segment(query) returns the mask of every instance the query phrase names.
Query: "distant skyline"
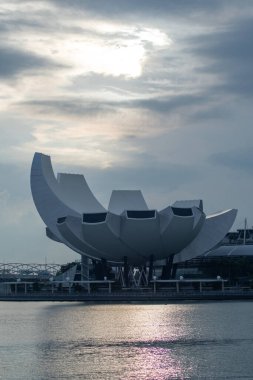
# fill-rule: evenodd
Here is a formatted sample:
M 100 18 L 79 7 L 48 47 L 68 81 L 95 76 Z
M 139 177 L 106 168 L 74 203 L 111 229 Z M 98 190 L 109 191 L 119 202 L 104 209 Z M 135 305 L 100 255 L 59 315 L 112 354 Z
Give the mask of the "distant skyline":
M 245 216 L 249 226 L 253 226 L 252 180 L 253 146 L 253 2 L 249 0 L 167 0 L 106 0 L 47 0 L 30 1 L 7 0 L 0 3 L 0 127 L 1 131 L 0 146 L 0 231 L 1 245 L 0 262 L 53 262 L 60 263 L 80 259 L 78 255 L 67 248 L 46 238 L 44 226 L 33 204 L 29 181 L 31 162 L 35 151 L 51 155 L 55 172 L 82 173 L 101 203 L 107 207 L 112 189 L 141 189 L 150 207 L 162 208 L 180 199 L 203 199 L 206 214 L 237 207 L 239 211 L 233 229 L 242 228 Z

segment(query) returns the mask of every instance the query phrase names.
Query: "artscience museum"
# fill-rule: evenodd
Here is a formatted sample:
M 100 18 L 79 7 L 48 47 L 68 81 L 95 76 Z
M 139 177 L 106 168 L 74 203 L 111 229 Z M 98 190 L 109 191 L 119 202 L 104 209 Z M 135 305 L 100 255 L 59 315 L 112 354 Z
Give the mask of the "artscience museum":
M 153 263 L 159 260 L 169 260 L 174 263 L 185 261 L 200 255 L 216 246 L 224 237 L 233 224 L 237 213 L 235 209 L 228 210 L 211 215 L 205 215 L 202 200 L 180 200 L 161 210 L 150 209 L 140 190 L 113 190 L 107 208 L 98 201 L 90 189 L 83 175 L 60 173 L 55 176 L 53 171 L 50 157 L 41 153 L 35 153 L 32 164 L 31 173 L 31 187 L 33 199 L 37 209 L 46 226 L 46 233 L 48 237 L 57 242 L 62 243 L 81 255 L 92 259 L 103 260 L 114 263 L 126 262 L 130 265 L 137 266 L 146 265 L 151 259 Z

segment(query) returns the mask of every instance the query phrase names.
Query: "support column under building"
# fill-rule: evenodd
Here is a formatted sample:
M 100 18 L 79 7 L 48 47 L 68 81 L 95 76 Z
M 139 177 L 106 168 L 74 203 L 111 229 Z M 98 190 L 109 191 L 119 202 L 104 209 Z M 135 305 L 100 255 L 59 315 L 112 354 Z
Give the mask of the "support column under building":
M 94 269 L 95 279 L 101 281 L 102 279 L 103 281 L 106 276 L 107 278 L 107 260 L 103 258 L 99 261 L 93 260 L 93 265 Z
M 176 274 L 178 265 L 179 264 L 175 263 L 172 265 L 172 274 L 171 275 L 172 279 L 175 279 L 176 278 Z
M 102 273 L 103 278 L 104 280 L 106 276 L 107 278 L 107 260 L 104 258 L 101 259 Z
M 168 268 L 169 278 L 172 278 L 172 269 L 173 265 L 174 255 L 170 255 L 172 256 L 169 256 L 168 263 Z
M 124 281 L 125 287 L 129 287 L 129 269 L 128 260 L 127 256 L 124 256 Z
M 148 284 L 149 284 L 153 277 L 153 268 L 154 256 L 152 255 L 150 255 L 149 261 L 149 265 L 148 280 Z
M 89 258 L 87 256 L 81 255 L 81 280 L 84 281 L 88 281 L 89 279 Z
M 163 266 L 162 274 L 162 278 L 165 279 L 171 279 L 172 277 L 172 271 L 173 265 L 174 255 L 170 255 L 172 256 L 168 256 L 170 257 L 166 259 L 166 263 L 164 267 Z

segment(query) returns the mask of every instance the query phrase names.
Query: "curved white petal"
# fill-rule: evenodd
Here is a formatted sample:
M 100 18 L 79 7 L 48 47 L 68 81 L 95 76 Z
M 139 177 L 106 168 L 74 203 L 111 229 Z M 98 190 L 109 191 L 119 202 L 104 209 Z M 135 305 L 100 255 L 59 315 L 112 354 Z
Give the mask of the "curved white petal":
M 120 236 L 123 242 L 135 252 L 143 256 L 147 260 L 151 254 L 156 257 L 160 255 L 162 248 L 160 236 L 160 229 L 159 216 L 156 210 L 126 210 L 122 215 L 121 228 L 121 232 Z
M 59 217 L 69 215 L 82 217 L 79 213 L 67 206 L 60 198 L 59 185 L 53 173 L 50 156 L 39 153 L 35 153 L 32 164 L 30 181 L 31 179 L 31 189 L 34 202 L 37 209 L 43 221 L 56 238 L 68 245 L 67 241 L 63 239 L 57 228 L 56 224 Z
M 148 210 L 148 207 L 143 196 L 141 191 L 139 190 L 113 190 L 110 199 L 108 210 L 112 213 L 119 215 L 126 210 Z
M 57 178 L 59 185 L 60 196 L 62 201 L 71 208 L 76 211 L 80 213 L 85 212 L 102 212 L 106 211 L 104 207 L 99 203 L 90 189 L 83 175 L 77 174 L 58 173 Z
M 60 240 L 56 237 L 57 236 L 53 234 L 51 230 L 47 227 L 46 228 L 46 236 L 50 239 L 56 242 L 62 243 L 62 240 Z
M 174 263 L 176 263 L 184 261 L 189 260 L 194 257 L 198 256 L 211 249 L 220 242 L 232 226 L 236 217 L 237 213 L 237 209 L 232 209 L 220 213 L 208 216 L 205 221 L 202 228 L 199 233 L 191 243 L 179 253 L 174 257 Z
M 92 258 L 104 257 L 104 253 L 93 247 L 83 240 L 82 235 L 81 221 L 81 217 L 66 216 L 68 217 L 59 218 L 57 223 L 57 227 L 59 231 L 62 236 L 77 253 L 84 254 Z
M 164 210 L 160 211 L 161 229 L 161 237 L 163 248 L 162 256 L 157 256 L 158 259 L 160 259 L 173 254 L 177 254 L 195 238 L 199 231 L 202 226 L 205 219 L 205 215 L 200 209 L 196 207 L 188 208 L 181 208 L 169 207 Z
M 84 241 L 89 244 L 96 247 L 99 250 L 103 252 L 103 257 L 109 260 L 118 261 L 123 260 L 124 255 L 128 257 L 129 262 L 134 262 L 136 263 L 144 260 L 143 256 L 140 255 L 136 250 L 131 248 L 125 243 L 121 237 L 121 217 L 117 215 L 107 212 L 109 213 L 85 214 L 83 215 L 82 232 Z
M 174 202 L 173 207 L 178 207 L 187 208 L 196 207 L 203 211 L 203 201 L 199 199 L 197 200 L 182 200 Z

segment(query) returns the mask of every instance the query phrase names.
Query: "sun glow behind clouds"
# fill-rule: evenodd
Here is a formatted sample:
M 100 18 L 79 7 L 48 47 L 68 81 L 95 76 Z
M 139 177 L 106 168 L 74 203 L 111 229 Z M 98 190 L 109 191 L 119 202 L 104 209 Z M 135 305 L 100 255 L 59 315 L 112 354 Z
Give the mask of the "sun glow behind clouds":
M 128 27 L 106 24 L 97 22 L 96 24 L 88 22 L 87 24 L 80 22 L 79 26 L 83 33 L 76 33 L 72 31 L 67 31 L 59 36 L 57 32 L 51 40 L 43 35 L 44 31 L 39 31 L 35 34 L 25 38 L 22 42 L 27 51 L 37 51 L 46 58 L 62 63 L 66 70 L 66 74 L 75 75 L 84 75 L 92 72 L 105 75 L 120 76 L 124 76 L 127 78 L 136 78 L 141 76 L 143 66 L 147 59 L 149 50 L 158 50 L 168 47 L 172 42 L 165 33 L 157 29 L 138 27 Z
M 156 29 L 142 28 L 124 28 L 117 31 L 119 37 L 115 38 L 116 32 L 112 33 L 111 28 L 103 26 L 97 26 L 97 31 L 101 33 L 101 27 L 104 32 L 103 37 L 92 40 L 84 38 L 79 40 L 73 39 L 66 39 L 62 45 L 61 52 L 65 55 L 65 59 L 70 60 L 75 70 L 82 74 L 91 72 L 108 75 L 118 76 L 122 75 L 128 78 L 134 78 L 139 77 L 142 73 L 142 67 L 146 59 L 147 50 L 145 45 L 150 44 L 155 48 L 161 48 L 170 45 L 172 41 L 168 38 L 166 34 Z
M 42 25 L 45 23 L 45 11 L 48 17 L 46 22 L 47 28 L 38 27 L 33 33 L 27 33 L 26 24 L 21 25 L 18 35 L 14 29 L 9 34 L 8 45 L 14 48 L 19 44 L 26 53 L 37 54 L 50 62 L 55 63 L 57 68 L 53 77 L 45 70 L 40 70 L 41 78 L 37 76 L 32 78 L 36 86 L 29 87 L 26 79 L 22 86 L 22 91 L 29 98 L 35 98 L 35 93 L 42 98 L 44 92 L 56 96 L 61 95 L 65 85 L 69 85 L 75 76 L 86 75 L 93 73 L 118 77 L 137 78 L 142 75 L 143 67 L 147 64 L 150 53 L 167 48 L 172 42 L 166 33 L 157 28 L 150 28 L 143 25 L 134 26 L 115 22 L 100 20 L 95 21 L 76 14 L 74 24 L 70 23 L 68 19 L 62 17 L 55 22 L 55 13 L 57 9 L 53 5 L 43 1 L 36 2 L 36 10 L 39 6 L 40 12 L 34 12 L 34 3 L 28 0 L 26 5 L 18 3 L 19 12 L 27 23 L 32 19 Z M 47 87 L 50 86 L 50 91 L 45 90 L 45 82 Z M 48 29 L 50 34 L 49 38 Z
M 112 76 L 119 77 L 120 81 L 141 77 L 145 65 L 149 65 L 149 58 L 158 55 L 160 50 L 167 49 L 172 42 L 166 33 L 157 28 L 146 28 L 144 24 L 136 25 L 126 24 L 89 19 L 77 14 L 74 20 L 64 17 L 58 18 L 56 23 L 54 6 L 43 2 L 45 10 L 35 14 L 21 2 L 18 7 L 25 21 L 21 26 L 18 34 L 14 29 L 9 32 L 8 46 L 14 49 L 21 46 L 27 55 L 42 57 L 46 65 L 37 68 L 32 67 L 19 76 L 15 77 L 16 84 L 15 91 L 10 87 L 4 93 L 8 90 L 10 94 L 1 104 L 1 108 L 11 107 L 20 115 L 31 120 L 36 120 L 36 125 L 30 135 L 31 139 L 25 143 L 13 146 L 15 153 L 27 157 L 34 149 L 52 154 L 60 159 L 61 155 L 69 162 L 81 156 L 81 161 L 89 166 L 104 167 L 112 166 L 116 162 L 126 161 L 130 147 L 124 147 L 126 155 L 123 159 L 121 149 L 115 149 L 112 145 L 124 144 L 124 136 L 131 135 L 138 137 L 146 134 L 148 128 L 152 134 L 154 129 L 149 127 L 150 117 L 144 121 L 137 109 L 124 111 L 122 116 L 119 104 L 121 99 L 126 101 L 133 98 L 135 92 L 121 90 L 119 86 L 114 88 Z M 102 84 L 98 89 L 80 82 L 81 91 L 77 94 L 74 82 L 85 77 L 92 77 L 93 73 L 110 77 L 108 81 L 112 81 L 112 86 L 104 88 Z M 35 17 L 39 27 L 30 33 L 29 21 Z M 112 104 L 100 111 L 99 104 L 105 100 Z M 94 113 L 91 112 L 94 103 Z M 115 107 L 110 106 L 115 102 Z M 76 97 L 76 103 L 72 100 Z
M 80 74 L 91 72 L 102 74 L 117 76 L 121 75 L 134 78 L 140 76 L 142 71 L 142 65 L 145 59 L 145 48 L 138 42 L 131 41 L 126 43 L 117 45 L 113 44 L 107 44 L 103 45 L 99 43 L 81 42 L 76 42 L 66 41 L 65 48 L 70 54 L 76 69 Z

